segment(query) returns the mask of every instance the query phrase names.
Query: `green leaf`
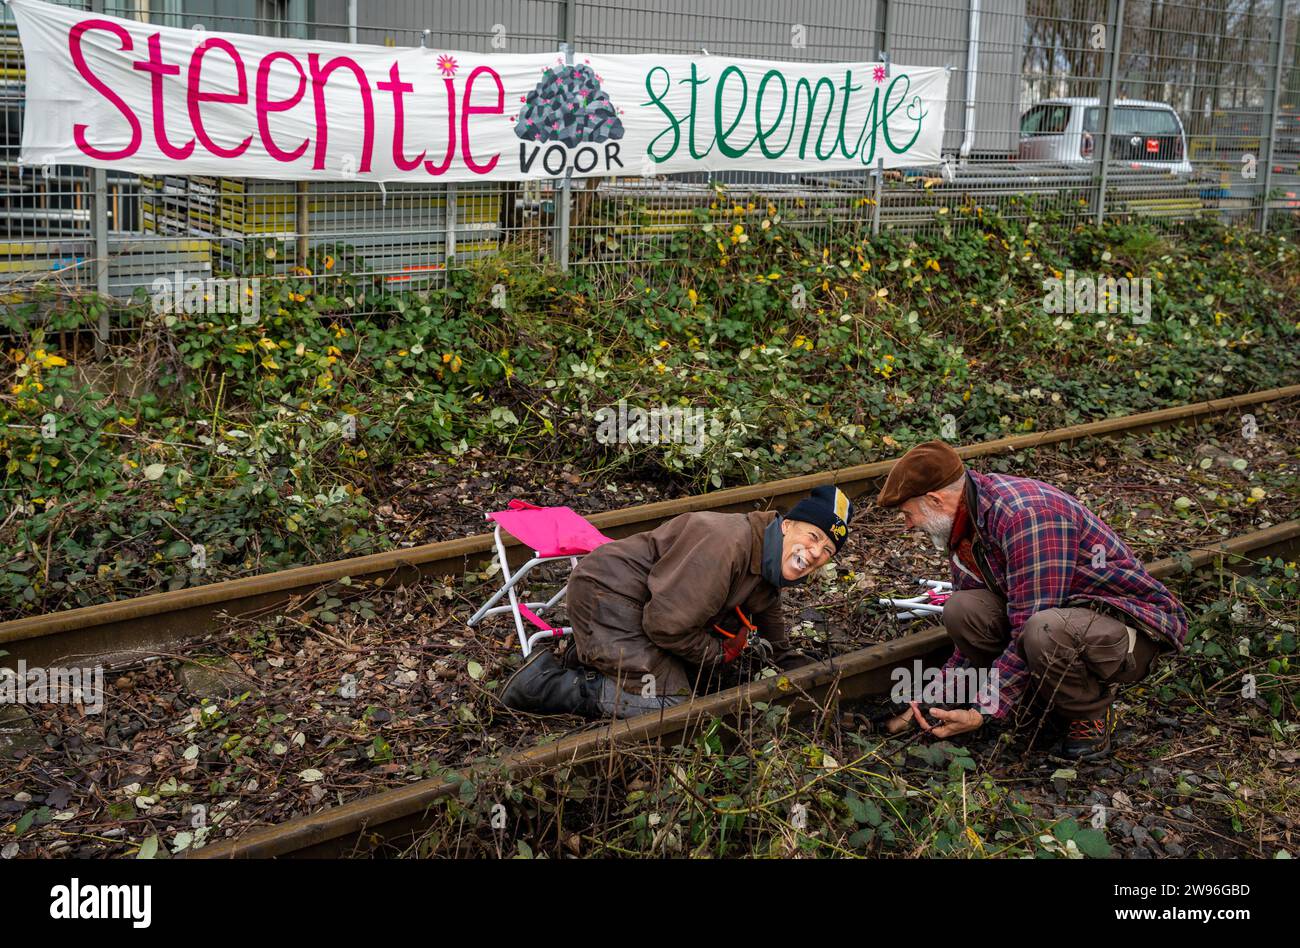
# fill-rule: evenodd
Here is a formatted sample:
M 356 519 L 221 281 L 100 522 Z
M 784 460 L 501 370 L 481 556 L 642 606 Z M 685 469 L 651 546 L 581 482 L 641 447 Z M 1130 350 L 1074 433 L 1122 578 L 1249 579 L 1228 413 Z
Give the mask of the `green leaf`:
M 152 859 L 156 856 L 159 846 L 159 838 L 156 834 L 150 836 L 142 843 L 137 855 L 137 859 Z
M 853 819 L 858 823 L 869 823 L 872 827 L 879 826 L 882 821 L 882 814 L 874 802 L 862 799 L 855 794 L 850 793 L 845 796 L 845 802 Z
M 850 836 L 848 840 L 849 846 L 856 849 L 866 848 L 874 841 L 876 830 L 870 827 L 866 827 L 857 831 Z
M 21 817 L 16 824 L 14 832 L 15 836 L 19 836 L 26 832 L 32 825 L 36 815 L 36 811 L 30 810 Z
M 1102 859 L 1111 857 L 1112 850 L 1103 833 L 1095 829 L 1087 828 L 1078 830 L 1073 837 L 1075 844 L 1084 855 L 1090 858 Z

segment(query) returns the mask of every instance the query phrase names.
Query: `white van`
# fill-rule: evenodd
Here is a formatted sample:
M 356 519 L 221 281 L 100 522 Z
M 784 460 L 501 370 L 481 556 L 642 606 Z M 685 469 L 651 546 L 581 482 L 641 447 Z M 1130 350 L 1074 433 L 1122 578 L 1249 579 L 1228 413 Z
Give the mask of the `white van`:
M 1018 156 L 1022 160 L 1068 164 L 1088 163 L 1096 158 L 1102 133 L 1102 106 L 1098 98 L 1061 98 L 1046 100 L 1028 109 L 1021 117 Z M 1173 174 L 1186 175 L 1192 172 L 1183 125 L 1175 110 L 1165 103 L 1139 100 L 1116 100 L 1111 127 L 1111 162 L 1138 168 L 1167 171 Z

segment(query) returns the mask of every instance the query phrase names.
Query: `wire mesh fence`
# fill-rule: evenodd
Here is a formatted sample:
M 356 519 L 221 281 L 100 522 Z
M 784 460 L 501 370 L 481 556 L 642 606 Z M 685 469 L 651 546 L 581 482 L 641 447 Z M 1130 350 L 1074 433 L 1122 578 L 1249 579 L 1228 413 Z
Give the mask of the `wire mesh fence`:
M 160 277 L 282 273 L 326 281 L 339 274 L 364 272 L 388 290 L 428 287 L 450 269 L 493 256 L 571 266 L 632 263 L 665 252 L 673 235 L 711 220 L 758 211 L 815 231 L 848 226 L 918 231 L 962 224 L 991 209 L 1012 217 L 1045 212 L 1068 225 L 1124 216 L 1155 220 L 1173 229 L 1204 216 L 1261 230 L 1300 210 L 1299 0 L 803 0 L 440 0 L 96 0 L 68 5 L 160 25 L 389 46 L 420 45 L 485 54 L 559 51 L 564 43 L 580 53 L 690 53 L 792 61 L 888 61 L 950 68 L 943 165 L 883 172 L 797 174 L 738 172 L 447 185 L 293 182 L 177 175 L 145 176 L 67 166 L 37 169 L 19 166 L 25 72 L 12 13 L 0 8 L 0 73 L 5 124 L 3 196 L 0 200 L 0 291 L 10 303 L 34 287 L 129 296 Z

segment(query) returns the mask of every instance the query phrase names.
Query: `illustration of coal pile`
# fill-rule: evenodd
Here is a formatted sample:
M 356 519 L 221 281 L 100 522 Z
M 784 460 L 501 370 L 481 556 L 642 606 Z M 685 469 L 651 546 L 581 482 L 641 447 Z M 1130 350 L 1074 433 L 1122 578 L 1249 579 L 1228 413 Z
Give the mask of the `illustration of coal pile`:
M 622 139 L 624 128 L 615 109 L 590 65 L 548 67 L 537 86 L 525 97 L 518 114 L 514 131 L 519 138 L 540 143 L 557 142 L 573 148 L 580 144 Z

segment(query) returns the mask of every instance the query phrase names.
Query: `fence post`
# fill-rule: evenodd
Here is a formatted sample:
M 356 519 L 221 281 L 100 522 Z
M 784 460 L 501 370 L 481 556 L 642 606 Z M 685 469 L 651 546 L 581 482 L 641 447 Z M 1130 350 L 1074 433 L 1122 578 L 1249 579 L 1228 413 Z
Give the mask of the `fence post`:
M 1275 29 L 1276 51 L 1272 66 L 1272 82 L 1267 121 L 1268 140 L 1264 158 L 1264 169 L 1258 227 L 1261 234 L 1267 231 L 1269 212 L 1269 199 L 1275 150 L 1275 144 L 1282 78 L 1283 51 L 1285 43 L 1286 17 L 1285 0 L 1276 0 L 1277 20 Z
M 93 196 L 91 211 L 94 252 L 94 270 L 97 290 L 102 304 L 108 296 L 109 290 L 108 227 L 107 220 L 108 214 L 106 172 L 103 168 L 94 168 L 92 172 Z M 108 307 L 103 305 L 98 318 L 94 345 L 96 356 L 102 358 L 105 354 L 110 332 Z
M 1108 185 L 1110 162 L 1112 123 L 1118 78 L 1118 66 L 1121 56 L 1121 45 L 1125 4 L 1125 0 L 1109 0 L 1108 7 L 1107 42 L 1105 50 L 1106 92 L 1102 115 L 1099 168 L 1097 178 L 1097 191 L 1095 223 L 1098 227 L 1103 224 L 1106 211 L 1106 193 Z
M 107 223 L 108 211 L 106 173 L 104 168 L 94 168 L 91 172 L 93 195 L 91 206 L 91 218 L 96 289 L 102 305 L 109 292 L 108 228 Z M 101 358 L 105 355 L 110 332 L 108 307 L 104 306 L 98 318 L 94 346 L 95 356 Z M 92 0 L 92 12 L 104 13 L 104 0 Z
M 555 238 L 553 242 L 553 251 L 554 259 L 562 271 L 568 271 L 569 265 L 571 212 L 572 167 L 567 167 L 565 173 L 564 179 L 556 195 L 555 216 Z M 566 65 L 572 65 L 574 61 L 573 49 L 575 38 L 576 0 L 567 0 L 561 8 L 560 51 L 565 58 Z
M 871 234 L 878 237 L 881 228 L 882 208 L 884 197 L 884 176 L 885 172 L 883 156 L 878 158 L 874 186 L 874 205 L 872 211 Z M 881 48 L 880 53 L 880 59 L 883 63 L 888 79 L 891 69 L 891 65 L 888 52 Z

